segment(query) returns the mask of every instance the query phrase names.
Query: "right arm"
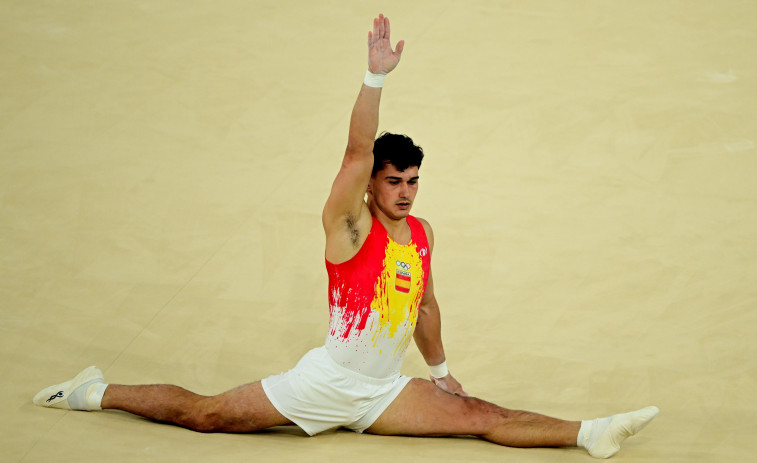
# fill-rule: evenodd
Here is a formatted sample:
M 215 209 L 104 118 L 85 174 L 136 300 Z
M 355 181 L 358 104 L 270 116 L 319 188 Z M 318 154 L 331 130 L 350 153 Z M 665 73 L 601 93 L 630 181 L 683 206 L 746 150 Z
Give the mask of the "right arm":
M 322 218 L 327 237 L 342 228 L 345 221 L 356 222 L 360 216 L 364 203 L 363 199 L 371 172 L 373 164 L 373 147 L 375 135 L 378 127 L 380 98 L 382 89 L 370 87 L 363 84 L 352 112 L 347 146 L 345 152 L 341 167 L 332 185 L 331 192 L 324 207 Z
M 382 89 L 363 84 L 352 112 L 347 145 L 341 168 L 335 179 L 329 196 L 324 207 L 322 219 L 326 237 L 326 257 L 334 263 L 349 259 L 358 249 L 363 237 L 370 230 L 371 216 L 363 200 L 373 165 L 373 144 L 378 127 L 380 98 Z M 376 74 L 385 74 L 390 72 L 398 65 L 404 45 L 404 40 L 398 43 L 395 52 L 391 48 L 389 19 L 380 15 L 373 21 L 373 30 L 368 32 L 369 64 L 369 71 Z

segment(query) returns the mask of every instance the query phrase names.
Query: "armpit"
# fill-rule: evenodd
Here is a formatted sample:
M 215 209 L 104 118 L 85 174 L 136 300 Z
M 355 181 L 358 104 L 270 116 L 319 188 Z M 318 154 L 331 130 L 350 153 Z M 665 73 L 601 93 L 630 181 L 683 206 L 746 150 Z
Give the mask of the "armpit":
M 356 248 L 360 248 L 359 237 L 359 230 L 357 226 L 357 220 L 355 216 L 351 214 L 345 215 L 345 222 L 351 244 Z

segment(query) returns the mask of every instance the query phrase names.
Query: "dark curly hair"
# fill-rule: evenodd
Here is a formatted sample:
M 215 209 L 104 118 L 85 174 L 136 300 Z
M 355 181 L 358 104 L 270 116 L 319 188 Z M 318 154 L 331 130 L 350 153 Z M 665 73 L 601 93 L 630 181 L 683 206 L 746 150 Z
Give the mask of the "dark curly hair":
M 374 159 L 372 177 L 375 177 L 376 173 L 389 164 L 393 165 L 398 171 L 403 171 L 412 166 L 420 167 L 424 156 L 422 148 L 414 144 L 413 140 L 409 136 L 384 132 L 375 140 L 373 149 Z

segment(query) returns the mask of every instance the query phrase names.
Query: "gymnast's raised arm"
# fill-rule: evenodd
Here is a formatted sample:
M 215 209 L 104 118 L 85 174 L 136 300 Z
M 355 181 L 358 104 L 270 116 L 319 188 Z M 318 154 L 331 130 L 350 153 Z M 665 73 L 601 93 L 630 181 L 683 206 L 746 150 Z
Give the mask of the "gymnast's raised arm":
M 373 22 L 373 30 L 368 32 L 368 72 L 352 111 L 347 145 L 342 165 L 333 183 L 331 191 L 324 207 L 322 218 L 326 239 L 326 257 L 330 262 L 339 263 L 348 260 L 357 252 L 370 229 L 371 223 L 371 215 L 364 201 L 364 197 L 373 166 L 373 145 L 378 127 L 380 101 L 384 76 L 393 70 L 399 63 L 404 45 L 404 41 L 397 42 L 396 51 L 391 48 L 389 19 L 380 14 Z

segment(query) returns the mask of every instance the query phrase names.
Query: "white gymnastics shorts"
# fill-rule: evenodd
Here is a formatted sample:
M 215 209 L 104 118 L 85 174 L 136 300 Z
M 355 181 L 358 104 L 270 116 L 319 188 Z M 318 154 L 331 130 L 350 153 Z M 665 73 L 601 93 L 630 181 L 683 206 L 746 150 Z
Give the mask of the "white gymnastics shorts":
M 361 433 L 373 424 L 409 382 L 411 378 L 400 375 L 387 378 L 374 378 L 357 373 L 338 364 L 331 358 L 325 347 L 319 347 L 308 352 L 291 371 L 263 379 L 262 386 L 267 397 L 279 412 L 311 436 L 330 429 L 342 427 Z

